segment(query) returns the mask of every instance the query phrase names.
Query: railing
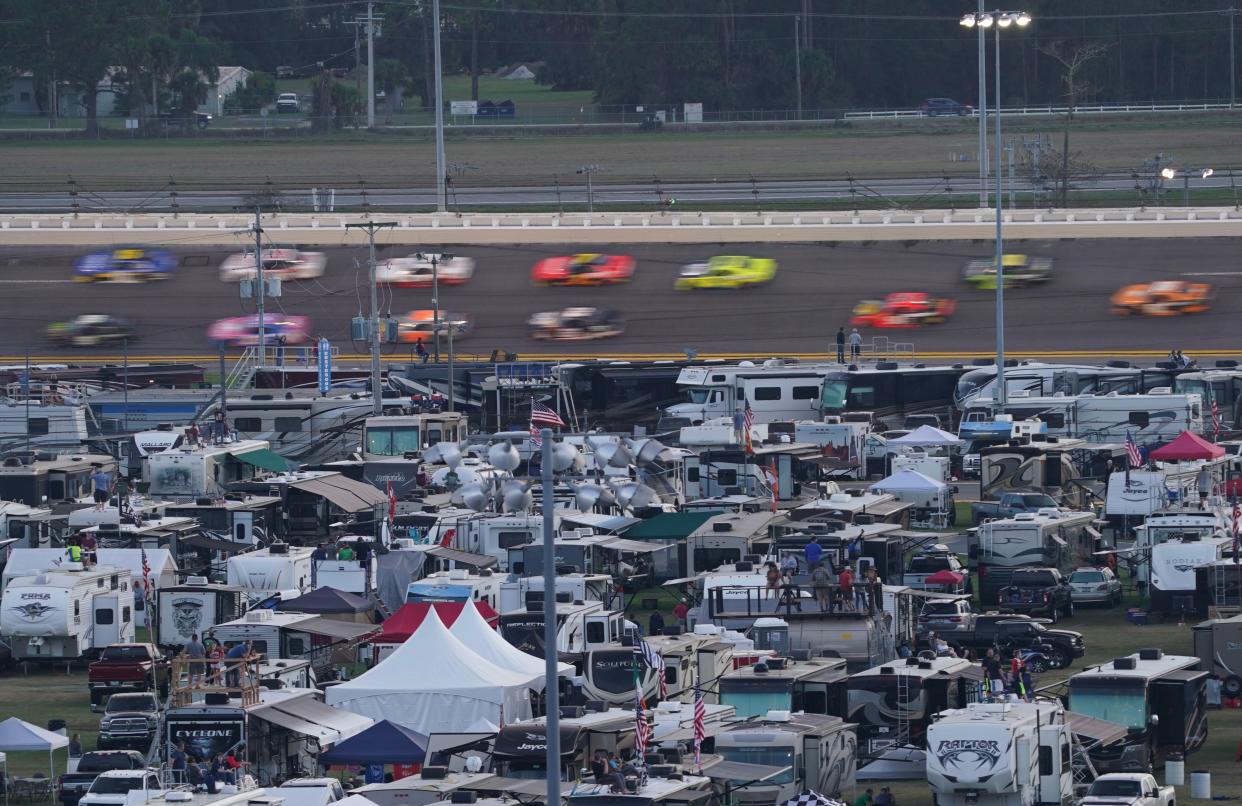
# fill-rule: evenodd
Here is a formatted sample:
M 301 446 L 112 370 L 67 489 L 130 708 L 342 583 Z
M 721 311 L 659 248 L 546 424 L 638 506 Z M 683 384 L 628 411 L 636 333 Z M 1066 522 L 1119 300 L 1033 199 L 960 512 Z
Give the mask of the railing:
M 239 700 L 243 706 L 258 704 L 261 687 L 259 683 L 259 659 L 191 660 L 183 655 L 172 659 L 171 699 L 173 708 L 205 703 L 208 694 L 225 694 L 229 700 Z
M 806 581 L 792 582 L 784 578 L 774 586 L 725 586 L 708 589 L 708 614 L 710 619 L 751 618 L 774 615 L 812 615 L 854 617 L 881 612 L 880 604 L 872 600 L 870 584 L 865 580 L 845 590 L 837 583 L 818 585 Z
M 1234 108 L 1229 102 L 1201 102 L 1197 103 L 1139 104 L 1103 104 L 1074 106 L 1072 110 L 1074 115 L 1090 115 L 1199 112 L 1210 111 L 1226 111 Z M 852 120 L 865 119 L 891 119 L 929 117 L 928 113 L 920 108 L 900 110 L 874 110 L 844 112 L 843 118 Z M 1063 115 L 1071 110 L 1068 106 L 1041 106 L 1001 107 L 1002 116 L 1044 116 Z M 978 110 L 971 109 L 962 113 L 960 117 L 977 117 Z M 949 117 L 958 116 L 955 112 L 946 111 L 935 116 Z

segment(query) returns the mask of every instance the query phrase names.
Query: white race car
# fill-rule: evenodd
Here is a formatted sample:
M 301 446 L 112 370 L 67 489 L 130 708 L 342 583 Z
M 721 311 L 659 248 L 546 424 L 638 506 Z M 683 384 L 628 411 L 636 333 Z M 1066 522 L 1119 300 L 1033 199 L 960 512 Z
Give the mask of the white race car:
M 290 248 L 272 248 L 262 250 L 263 271 L 265 276 L 282 279 L 309 279 L 323 276 L 326 264 L 326 255 L 321 252 L 305 252 Z M 223 281 L 232 282 L 254 278 L 256 272 L 254 251 L 248 251 L 243 253 L 231 255 L 220 265 L 220 276 Z
M 381 285 L 419 288 L 433 286 L 433 261 L 435 261 L 434 272 L 440 285 L 460 285 L 466 283 L 472 277 L 474 269 L 474 260 L 468 257 L 439 253 L 428 253 L 420 252 L 404 257 L 392 258 L 378 263 L 376 269 L 376 282 Z

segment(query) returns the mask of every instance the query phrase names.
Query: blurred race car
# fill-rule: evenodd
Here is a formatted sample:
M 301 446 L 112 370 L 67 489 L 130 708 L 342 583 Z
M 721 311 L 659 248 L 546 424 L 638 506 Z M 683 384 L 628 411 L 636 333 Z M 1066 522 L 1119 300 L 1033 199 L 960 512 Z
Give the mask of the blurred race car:
M 75 282 L 141 282 L 166 279 L 171 276 L 177 260 L 172 253 L 162 250 L 152 250 L 144 247 L 130 246 L 115 249 L 109 252 L 93 253 L 80 258 L 75 267 Z
M 284 279 L 309 279 L 321 276 L 324 272 L 326 263 L 326 254 L 319 252 L 305 252 L 290 248 L 273 248 L 262 250 L 263 270 L 265 277 Z M 254 251 L 231 255 L 224 260 L 220 268 L 221 281 L 231 282 L 254 278 L 256 272 Z
M 99 346 L 134 339 L 134 327 L 126 320 L 111 315 L 83 314 L 70 321 L 50 324 L 45 331 L 49 340 L 56 344 L 77 347 Z
M 219 319 L 209 327 L 207 336 L 210 342 L 215 346 L 244 347 L 257 345 L 260 331 L 259 319 L 257 315 Z M 267 313 L 264 317 L 265 344 L 274 346 L 304 344 L 310 341 L 310 332 L 311 322 L 310 317 L 275 313 Z
M 541 340 L 584 341 L 615 337 L 624 334 L 625 324 L 619 313 L 615 310 L 590 307 L 574 307 L 558 311 L 536 313 L 529 319 L 530 334 L 531 338 Z
M 1034 258 L 1024 254 L 1003 254 L 1002 261 L 1005 277 L 1005 288 L 1021 287 L 1046 282 L 1051 278 L 1052 260 L 1048 258 Z M 994 258 L 969 261 L 965 269 L 964 279 L 977 288 L 994 290 L 996 286 L 996 270 Z
M 432 342 L 435 326 L 435 310 L 413 310 L 403 317 L 399 317 L 398 328 L 398 342 L 405 343 Z M 462 314 L 441 311 L 439 322 L 441 337 L 446 342 L 450 326 L 453 339 L 457 340 L 467 335 L 472 329 L 470 318 Z
M 1157 281 L 1152 283 L 1129 285 L 1120 289 L 1111 297 L 1112 313 L 1121 315 L 1138 314 L 1153 316 L 1173 316 L 1189 313 L 1200 313 L 1210 309 L 1213 296 L 1213 288 L 1210 284 L 1179 281 Z
M 690 264 L 682 268 L 680 275 L 675 284 L 676 290 L 726 288 L 738 288 L 761 285 L 771 281 L 775 276 L 777 263 L 771 259 L 740 256 L 715 256 L 705 263 Z
M 420 253 L 407 256 L 389 259 L 378 263 L 376 269 L 376 282 L 381 285 L 400 287 L 431 287 L 433 283 L 433 271 L 432 260 L 436 261 L 434 273 L 437 277 L 437 283 L 444 285 L 460 285 L 471 279 L 474 269 L 474 262 L 472 258 L 439 253 Z
M 943 323 L 953 312 L 956 303 L 951 299 L 934 297 L 924 292 L 900 292 L 887 295 L 883 300 L 863 300 L 854 307 L 851 325 L 859 327 L 892 328 L 911 328 L 926 324 Z
M 588 253 L 547 258 L 536 263 L 532 271 L 532 281 L 538 285 L 553 285 L 586 286 L 616 284 L 631 281 L 636 261 L 631 256 Z

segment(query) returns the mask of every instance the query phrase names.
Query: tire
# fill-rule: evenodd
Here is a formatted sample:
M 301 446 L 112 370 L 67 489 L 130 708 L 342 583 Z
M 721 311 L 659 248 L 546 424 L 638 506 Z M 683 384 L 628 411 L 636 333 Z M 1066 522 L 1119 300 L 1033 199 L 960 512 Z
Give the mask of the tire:
M 1034 657 L 1026 662 L 1032 673 L 1039 674 L 1047 672 L 1049 667 L 1048 662 L 1042 658 Z
M 1232 697 L 1242 696 L 1242 680 L 1237 676 L 1231 675 L 1222 682 L 1222 693 L 1227 696 Z
M 1068 600 L 1064 609 L 1064 613 L 1065 617 L 1070 618 L 1074 616 L 1074 604 L 1072 598 Z
M 1059 622 L 1060 614 L 1058 608 L 1052 607 L 1049 612 L 1049 618 L 1051 623 L 1055 625 Z
M 1054 649 L 1048 653 L 1048 662 L 1053 668 L 1060 669 L 1066 668 L 1070 665 L 1071 659 L 1066 653 L 1058 649 Z

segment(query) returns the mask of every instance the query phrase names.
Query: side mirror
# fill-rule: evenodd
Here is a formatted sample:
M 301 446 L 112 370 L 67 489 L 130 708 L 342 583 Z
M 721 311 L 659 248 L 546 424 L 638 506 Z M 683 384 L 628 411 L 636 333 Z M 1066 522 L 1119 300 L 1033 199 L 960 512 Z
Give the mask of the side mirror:
M 1152 726 L 1156 726 L 1160 723 L 1159 715 L 1153 714 L 1149 718 L 1149 722 Z

